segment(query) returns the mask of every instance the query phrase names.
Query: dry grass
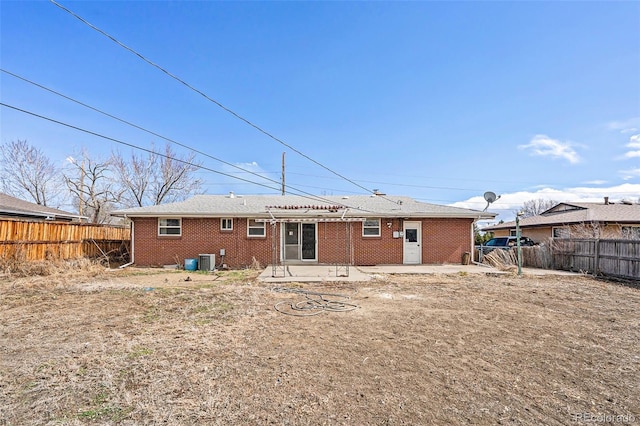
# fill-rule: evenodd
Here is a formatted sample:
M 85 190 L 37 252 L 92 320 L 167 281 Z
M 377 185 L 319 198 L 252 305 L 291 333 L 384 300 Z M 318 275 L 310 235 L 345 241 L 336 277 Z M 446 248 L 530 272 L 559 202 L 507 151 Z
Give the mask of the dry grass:
M 640 420 L 640 362 L 637 344 L 640 340 L 639 290 L 582 277 L 493 277 L 482 275 L 379 276 L 375 282 L 325 285 L 291 284 L 297 288 L 349 295 L 358 308 L 352 312 L 322 314 L 301 319 L 275 312 L 274 303 L 301 297 L 290 293 L 277 293 L 255 281 L 256 271 L 246 270 L 212 274 L 130 269 L 99 278 L 73 276 L 64 281 L 22 278 L 0 281 L 0 324 L 0 424 L 165 424 L 180 425 L 203 424 L 568 424 L 580 413 L 634 416 Z
M 82 258 L 67 260 L 57 259 L 53 260 L 31 261 L 25 261 L 19 257 L 9 257 L 0 259 L 0 277 L 12 278 L 42 276 L 63 275 L 65 278 L 71 275 L 90 276 L 94 277 L 104 272 L 108 268 L 108 264 L 107 260 Z
M 517 259 L 516 254 L 512 249 L 507 250 L 501 249 L 495 249 L 483 255 L 482 259 L 482 263 L 486 264 L 495 268 L 502 270 L 511 270 L 517 267 Z

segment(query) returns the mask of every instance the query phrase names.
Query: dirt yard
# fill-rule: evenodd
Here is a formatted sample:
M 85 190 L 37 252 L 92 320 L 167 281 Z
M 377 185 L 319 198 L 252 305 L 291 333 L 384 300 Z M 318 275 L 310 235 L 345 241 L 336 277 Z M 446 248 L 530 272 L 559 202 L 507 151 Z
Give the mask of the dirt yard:
M 374 281 L 354 284 L 290 284 L 280 291 L 255 281 L 256 272 L 229 272 L 219 275 L 133 268 L 92 277 L 63 274 L 37 278 L 0 279 L 0 425 L 51 424 L 163 424 L 176 425 L 285 424 L 306 425 L 537 424 L 554 425 L 607 423 L 640 424 L 640 289 L 583 277 L 531 277 L 474 275 L 378 276 Z M 292 311 L 290 304 L 308 300 L 292 289 L 329 293 L 326 309 Z

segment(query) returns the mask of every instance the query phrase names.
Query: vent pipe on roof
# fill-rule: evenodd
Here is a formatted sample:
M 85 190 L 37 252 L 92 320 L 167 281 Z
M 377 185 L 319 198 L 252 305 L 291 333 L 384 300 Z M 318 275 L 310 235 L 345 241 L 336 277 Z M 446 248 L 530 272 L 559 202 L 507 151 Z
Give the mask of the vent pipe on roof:
M 609 205 L 609 198 L 610 197 L 606 196 L 604 198 L 604 203 L 605 205 Z
M 235 198 L 235 196 L 234 192 L 230 191 L 229 194 L 229 198 Z

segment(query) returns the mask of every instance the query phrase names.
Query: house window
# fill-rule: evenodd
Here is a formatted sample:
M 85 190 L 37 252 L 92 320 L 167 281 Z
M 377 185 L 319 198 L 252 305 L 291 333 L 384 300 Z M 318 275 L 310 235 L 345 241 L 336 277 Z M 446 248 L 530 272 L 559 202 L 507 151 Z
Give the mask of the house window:
M 380 219 L 368 219 L 363 222 L 363 236 L 369 236 L 373 237 L 376 236 L 380 236 Z
M 640 240 L 640 226 L 623 226 L 621 230 L 622 230 L 622 237 L 626 239 Z
M 249 218 L 248 225 L 248 236 L 251 237 L 265 237 L 266 233 L 265 222 L 257 222 L 256 220 L 250 219 Z
M 553 227 L 552 232 L 553 239 L 554 238 L 570 238 L 570 229 L 566 227 Z
M 517 236 L 517 230 L 513 229 L 515 230 L 510 230 L 510 232 L 509 236 L 513 236 L 513 237 Z
M 158 221 L 158 235 L 163 236 L 181 236 L 181 218 L 159 218 Z
M 224 231 L 229 231 L 233 230 L 233 219 L 231 218 L 222 218 L 221 221 L 221 230 Z

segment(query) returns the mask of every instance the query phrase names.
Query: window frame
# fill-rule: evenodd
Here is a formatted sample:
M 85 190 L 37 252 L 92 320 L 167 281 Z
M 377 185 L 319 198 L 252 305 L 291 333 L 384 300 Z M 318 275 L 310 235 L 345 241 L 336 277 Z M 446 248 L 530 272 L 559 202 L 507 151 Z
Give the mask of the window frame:
M 624 225 L 626 226 L 621 226 L 621 237 L 624 239 L 628 239 L 633 240 L 640 239 L 640 226 L 638 225 Z
M 220 221 L 220 230 L 223 231 L 233 231 L 233 218 L 221 218 Z M 229 225 L 231 226 L 225 227 L 225 224 L 227 222 L 227 220 Z
M 571 230 L 569 227 L 565 226 L 555 226 L 553 227 L 552 228 L 552 237 L 555 238 L 570 238 L 571 236 Z M 556 233 L 558 233 L 558 236 L 556 236 Z
M 362 236 L 368 238 L 373 237 L 373 238 L 377 237 L 381 237 L 381 219 L 379 218 L 373 218 L 369 219 L 366 219 L 366 220 L 362 222 Z M 366 230 L 371 230 L 373 229 L 377 229 L 377 233 L 375 234 L 368 234 L 367 235 Z M 376 226 L 371 225 L 367 225 L 367 222 L 374 222 L 373 221 L 377 222 Z
M 247 237 L 250 238 L 265 238 L 266 236 L 266 222 L 259 222 L 255 219 L 247 219 Z M 251 229 L 261 229 L 263 234 L 259 235 L 255 234 L 251 234 Z M 254 224 L 251 223 L 253 220 Z
M 157 236 L 162 237 L 182 237 L 182 218 L 170 217 L 159 217 L 157 223 Z M 172 220 L 178 220 L 178 226 L 172 225 L 162 225 L 162 221 L 169 221 Z M 173 229 L 178 229 L 178 234 L 172 233 L 162 233 L 163 228 L 164 230 Z

